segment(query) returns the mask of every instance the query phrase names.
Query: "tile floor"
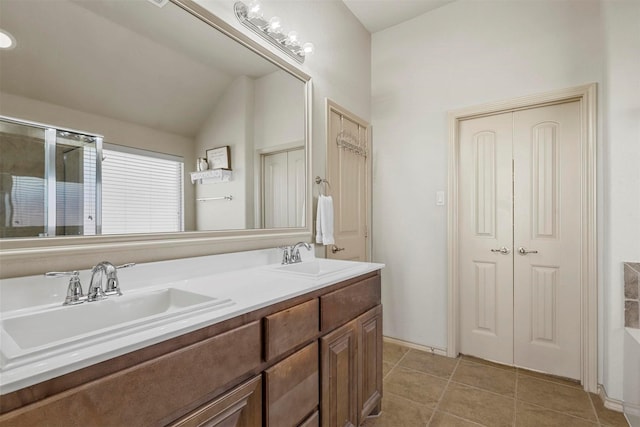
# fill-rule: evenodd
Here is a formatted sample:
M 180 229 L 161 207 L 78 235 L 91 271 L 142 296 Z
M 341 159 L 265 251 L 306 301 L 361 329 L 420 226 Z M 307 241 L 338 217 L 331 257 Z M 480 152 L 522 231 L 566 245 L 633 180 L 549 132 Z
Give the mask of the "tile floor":
M 597 395 L 584 392 L 578 383 L 533 372 L 495 364 L 476 358 L 465 356 L 453 359 L 384 342 L 383 369 L 384 384 L 382 414 L 378 417 L 366 419 L 365 427 L 485 426 L 494 427 L 504 426 L 531 427 L 559 426 L 563 427 L 628 426 L 622 414 L 605 408 Z

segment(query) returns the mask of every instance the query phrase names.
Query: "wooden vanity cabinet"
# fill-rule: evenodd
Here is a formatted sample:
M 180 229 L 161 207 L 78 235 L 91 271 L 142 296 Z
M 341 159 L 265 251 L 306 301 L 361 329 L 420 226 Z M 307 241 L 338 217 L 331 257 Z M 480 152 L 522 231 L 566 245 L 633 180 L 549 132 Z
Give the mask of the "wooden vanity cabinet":
M 0 426 L 27 426 L 58 425 L 83 427 L 88 425 L 99 426 L 103 425 L 135 427 L 165 425 L 178 417 L 225 391 L 229 384 L 236 383 L 261 366 L 261 322 L 255 321 L 196 343 L 51 396 L 0 416 Z
M 348 427 L 361 425 L 367 416 L 379 413 L 382 396 L 382 305 L 378 306 L 325 336 L 321 337 L 322 389 L 322 401 L 321 410 L 323 427 Z
M 382 308 L 380 304 L 380 272 L 373 272 L 265 307 L 186 334 L 2 396 L 0 426 L 52 425 L 81 426 L 87 425 L 249 427 L 341 427 L 362 425 L 366 416 L 379 411 L 382 392 Z
M 321 297 L 321 314 L 323 330 L 333 328 L 347 320 L 349 321 L 321 338 L 322 389 L 321 422 L 323 427 L 347 427 L 361 425 L 366 417 L 379 412 L 382 395 L 382 314 L 380 280 L 379 276 L 374 276 L 328 294 Z

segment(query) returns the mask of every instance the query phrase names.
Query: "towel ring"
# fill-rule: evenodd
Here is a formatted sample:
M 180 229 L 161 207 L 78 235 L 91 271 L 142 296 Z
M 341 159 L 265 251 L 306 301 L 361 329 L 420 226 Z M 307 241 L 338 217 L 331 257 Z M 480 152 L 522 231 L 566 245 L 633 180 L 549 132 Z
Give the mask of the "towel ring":
M 316 176 L 315 179 L 315 183 L 319 185 L 325 184 L 325 189 L 327 185 L 331 190 L 331 186 L 328 180 L 324 179 L 319 176 Z M 322 188 L 320 190 L 320 194 L 323 195 Z

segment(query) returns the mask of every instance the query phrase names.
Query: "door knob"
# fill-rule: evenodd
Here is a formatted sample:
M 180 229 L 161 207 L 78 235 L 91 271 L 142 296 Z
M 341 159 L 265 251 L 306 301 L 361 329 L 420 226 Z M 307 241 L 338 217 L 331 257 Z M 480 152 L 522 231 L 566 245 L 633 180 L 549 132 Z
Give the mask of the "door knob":
M 491 252 L 496 253 L 500 253 L 504 255 L 508 255 L 511 252 L 509 248 L 503 247 L 499 249 L 491 249 Z
M 335 245 L 333 245 L 331 249 L 332 253 L 334 253 L 334 254 L 340 251 L 342 251 L 346 249 L 344 248 L 339 248 Z
M 518 253 L 523 256 L 529 254 L 529 253 L 533 253 L 535 254 L 539 252 L 536 250 L 527 250 L 527 249 L 523 247 L 519 247 L 518 249 Z

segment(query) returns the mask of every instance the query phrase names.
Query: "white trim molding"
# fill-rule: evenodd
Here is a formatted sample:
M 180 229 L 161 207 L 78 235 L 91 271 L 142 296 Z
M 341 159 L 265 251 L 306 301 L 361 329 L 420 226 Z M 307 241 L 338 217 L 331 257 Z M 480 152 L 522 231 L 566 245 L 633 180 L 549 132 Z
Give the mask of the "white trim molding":
M 602 384 L 598 384 L 598 388 L 597 393 L 602 400 L 605 407 L 611 410 L 619 412 L 623 412 L 624 407 L 624 403 L 622 401 L 608 397 L 606 390 Z
M 449 112 L 448 118 L 448 334 L 447 355 L 455 358 L 458 354 L 459 320 L 459 268 L 458 249 L 460 245 L 458 231 L 458 179 L 460 171 L 458 167 L 459 150 L 458 131 L 460 121 L 472 118 L 579 100 L 581 106 L 582 148 L 581 166 L 582 174 L 581 182 L 582 196 L 581 216 L 582 220 L 581 287 L 582 291 L 581 300 L 582 313 L 581 326 L 581 352 L 582 356 L 581 379 L 584 389 L 594 393 L 598 391 L 597 376 L 597 356 L 598 352 L 597 331 L 598 308 L 597 303 L 597 258 L 596 151 L 596 126 L 597 120 L 596 98 L 597 84 L 593 83 L 576 87 L 477 106 Z
M 383 336 L 383 342 L 385 342 L 402 346 L 434 354 L 442 356 L 447 356 L 447 350 L 445 349 L 435 347 L 431 347 L 418 344 L 390 337 Z

